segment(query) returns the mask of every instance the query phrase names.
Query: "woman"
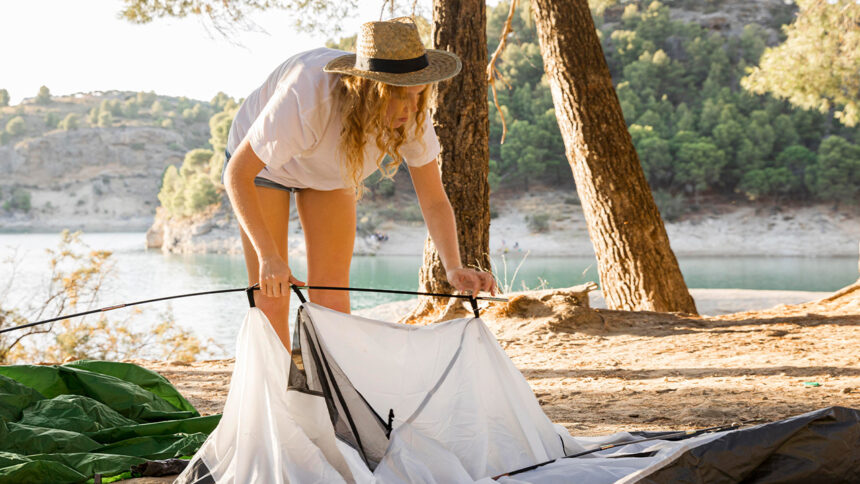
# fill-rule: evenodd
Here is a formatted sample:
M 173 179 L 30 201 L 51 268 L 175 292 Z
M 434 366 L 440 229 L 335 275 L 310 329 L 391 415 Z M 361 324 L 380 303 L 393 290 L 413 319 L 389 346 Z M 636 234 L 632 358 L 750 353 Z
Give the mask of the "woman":
M 250 283 L 261 283 L 255 304 L 264 311 L 285 346 L 290 349 L 288 327 L 290 284 L 304 285 L 290 270 L 287 255 L 290 192 L 295 192 L 298 212 L 306 240 L 308 282 L 312 285 L 347 286 L 356 228 L 356 202 L 361 193 L 362 180 L 378 169 L 390 177 L 401 160 L 407 163 L 424 218 L 452 286 L 459 291 L 496 291 L 492 274 L 462 267 L 453 211 L 442 186 L 436 158 L 440 149 L 427 109 L 431 84 L 454 76 L 460 71 L 461 61 L 451 52 L 424 49 L 415 26 L 408 18 L 362 24 L 356 43 L 357 55 L 324 48 L 297 54 L 278 67 L 244 102 L 233 121 L 228 140 L 228 158 L 224 171 L 225 185 L 241 228 L 241 236 Z M 309 297 L 312 302 L 343 312 L 350 312 L 348 291 L 311 291 Z M 395 162 L 391 167 L 381 163 L 387 153 Z

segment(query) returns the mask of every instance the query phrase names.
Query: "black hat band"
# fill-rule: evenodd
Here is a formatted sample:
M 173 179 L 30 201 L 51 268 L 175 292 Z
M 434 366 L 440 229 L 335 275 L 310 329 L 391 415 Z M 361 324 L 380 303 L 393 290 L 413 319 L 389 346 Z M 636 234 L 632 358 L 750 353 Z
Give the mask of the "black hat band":
M 366 71 L 390 73 L 398 74 L 418 71 L 428 66 L 429 62 L 426 53 L 416 58 L 398 60 L 356 56 L 355 68 L 361 70 Z

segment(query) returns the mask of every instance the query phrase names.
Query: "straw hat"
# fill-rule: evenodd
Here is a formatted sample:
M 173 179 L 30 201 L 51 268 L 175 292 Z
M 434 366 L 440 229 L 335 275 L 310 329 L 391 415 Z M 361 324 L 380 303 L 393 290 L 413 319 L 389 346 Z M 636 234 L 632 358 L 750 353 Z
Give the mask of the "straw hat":
M 425 49 L 420 39 L 417 28 L 410 18 L 402 17 L 386 21 L 367 22 L 361 26 L 356 43 L 356 54 L 350 54 L 339 57 L 329 62 L 324 68 L 324 72 L 341 73 L 368 78 L 388 84 L 400 86 L 413 86 L 441 81 L 455 76 L 460 70 L 462 65 L 460 60 L 455 54 L 445 51 L 433 49 Z

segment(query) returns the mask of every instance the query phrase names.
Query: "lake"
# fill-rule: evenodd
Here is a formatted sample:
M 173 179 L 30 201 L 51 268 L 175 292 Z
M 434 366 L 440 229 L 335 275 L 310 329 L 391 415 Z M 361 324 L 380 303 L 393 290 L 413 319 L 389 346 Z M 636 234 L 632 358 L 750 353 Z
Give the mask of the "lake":
M 164 255 L 159 251 L 143 249 L 144 233 L 89 233 L 81 237 L 92 249 L 111 250 L 114 266 L 104 284 L 97 307 L 178 294 L 245 286 L 247 282 L 243 258 L 238 255 Z M 681 268 L 689 288 L 814 291 L 834 291 L 857 280 L 857 259 L 851 258 L 740 257 L 735 258 L 680 258 Z M 0 294 L 3 309 L 24 308 L 37 302 L 50 276 L 49 258 L 44 249 L 56 247 L 60 239 L 58 234 L 0 234 L 0 291 L 14 278 L 14 284 Z M 140 324 L 152 324 L 166 310 L 171 310 L 176 322 L 220 343 L 232 354 L 235 337 L 247 307 L 246 294 L 240 292 L 181 299 L 141 307 Z M 503 258 L 495 257 L 493 262 L 496 275 L 502 285 L 519 291 L 524 285 L 536 289 L 545 280 L 548 287 L 565 287 L 598 280 L 595 260 L 591 258 L 538 258 L 512 254 Z M 376 257 L 363 256 L 354 258 L 351 270 L 352 286 L 357 287 L 412 290 L 417 289 L 417 275 L 421 262 L 421 256 Z M 368 308 L 382 303 L 411 298 L 405 295 L 353 293 L 352 309 Z M 291 268 L 301 280 L 306 273 L 304 259 L 291 260 Z M 129 316 L 131 309 L 119 309 L 110 314 L 117 319 Z

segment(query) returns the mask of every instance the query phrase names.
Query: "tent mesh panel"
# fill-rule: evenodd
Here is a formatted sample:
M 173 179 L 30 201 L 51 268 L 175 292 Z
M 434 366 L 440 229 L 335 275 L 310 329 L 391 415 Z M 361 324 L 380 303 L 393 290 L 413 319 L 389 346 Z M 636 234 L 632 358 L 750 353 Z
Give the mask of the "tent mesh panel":
M 297 328 L 300 353 L 300 362 L 304 370 L 299 370 L 297 365 L 292 365 L 289 379 L 290 387 L 299 390 L 322 393 L 325 398 L 336 435 L 343 441 L 354 447 L 362 457 L 370 469 L 374 470 L 382 458 L 389 444 L 387 425 L 357 390 L 318 337 L 312 320 L 304 307 L 300 307 Z

